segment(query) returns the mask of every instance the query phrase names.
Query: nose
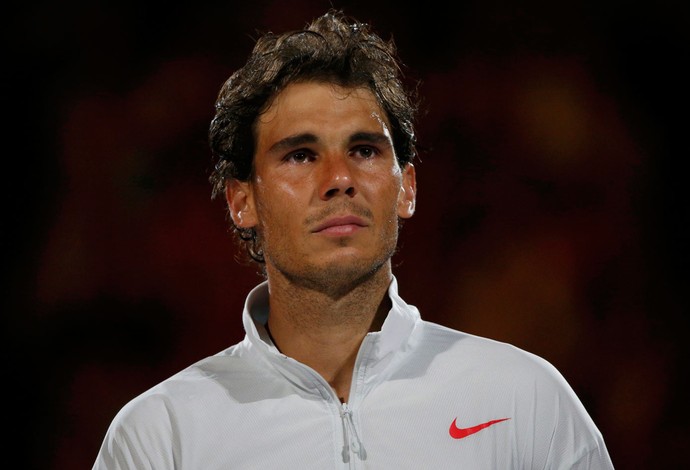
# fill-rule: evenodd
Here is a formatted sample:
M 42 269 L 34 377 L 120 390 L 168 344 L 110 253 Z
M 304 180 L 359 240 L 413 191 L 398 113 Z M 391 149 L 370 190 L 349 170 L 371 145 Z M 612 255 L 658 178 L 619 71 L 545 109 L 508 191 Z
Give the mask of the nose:
M 322 181 L 320 191 L 320 196 L 322 200 L 327 200 L 340 195 L 345 195 L 349 197 L 354 197 L 357 192 L 355 187 L 351 164 L 347 156 L 330 156 L 322 159 Z

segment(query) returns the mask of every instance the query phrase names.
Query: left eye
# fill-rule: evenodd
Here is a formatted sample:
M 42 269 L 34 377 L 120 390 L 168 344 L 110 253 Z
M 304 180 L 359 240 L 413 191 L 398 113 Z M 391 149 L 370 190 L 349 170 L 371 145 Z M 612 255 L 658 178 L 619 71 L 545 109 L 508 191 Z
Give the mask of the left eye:
M 355 148 L 353 153 L 357 154 L 361 157 L 367 159 L 365 158 L 370 158 L 376 155 L 377 153 L 376 149 L 372 147 L 368 146 L 361 146 L 356 148 Z

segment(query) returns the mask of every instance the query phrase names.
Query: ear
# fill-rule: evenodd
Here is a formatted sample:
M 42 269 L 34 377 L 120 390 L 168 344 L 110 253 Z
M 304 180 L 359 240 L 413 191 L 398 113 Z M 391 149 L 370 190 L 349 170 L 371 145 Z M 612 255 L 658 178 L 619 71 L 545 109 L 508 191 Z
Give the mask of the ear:
M 416 178 L 414 165 L 411 163 L 407 163 L 403 170 L 401 189 L 398 197 L 397 212 L 399 217 L 405 219 L 410 218 L 414 214 L 416 202 Z
M 229 211 L 234 224 L 238 227 L 247 229 L 256 226 L 258 222 L 254 204 L 253 189 L 250 182 L 245 182 L 233 179 L 229 179 L 226 183 L 225 192 Z

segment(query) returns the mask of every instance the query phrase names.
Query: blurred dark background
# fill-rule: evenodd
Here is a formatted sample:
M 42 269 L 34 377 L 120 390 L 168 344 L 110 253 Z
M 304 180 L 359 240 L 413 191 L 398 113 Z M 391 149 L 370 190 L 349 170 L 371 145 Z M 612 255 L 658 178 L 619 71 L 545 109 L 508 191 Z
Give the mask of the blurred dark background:
M 4 115 L 2 316 L 5 352 L 4 387 L 11 439 L 7 453 L 18 457 L 19 469 L 90 469 L 111 418 L 126 401 L 189 364 L 221 350 L 243 338 L 240 316 L 245 295 L 260 279 L 255 268 L 238 264 L 222 201 L 211 201 L 207 178 L 212 165 L 206 137 L 216 95 L 223 81 L 246 59 L 259 32 L 300 28 L 333 4 L 397 43 L 410 84 L 421 80 L 422 112 L 418 128 L 422 153 L 417 165 L 419 194 L 417 215 L 404 226 L 395 269 L 403 297 L 419 307 L 425 319 L 515 344 L 553 362 L 573 386 L 604 435 L 616 468 L 689 468 L 688 351 L 688 214 L 685 184 L 690 14 L 687 2 L 489 2 L 299 1 L 166 2 L 122 0 L 7 3 L 3 33 L 2 111 Z

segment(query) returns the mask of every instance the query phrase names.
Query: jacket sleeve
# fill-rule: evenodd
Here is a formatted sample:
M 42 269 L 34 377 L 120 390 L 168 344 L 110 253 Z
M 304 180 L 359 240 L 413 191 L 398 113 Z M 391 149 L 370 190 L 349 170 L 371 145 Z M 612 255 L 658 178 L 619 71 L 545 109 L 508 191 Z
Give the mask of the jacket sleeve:
M 613 466 L 602 435 L 581 401 L 570 386 L 559 372 L 549 364 L 554 381 L 550 384 L 554 387 L 548 399 L 544 397 L 539 413 L 551 416 L 552 430 L 545 468 L 551 470 L 613 470 Z M 544 421 L 548 420 L 547 416 L 543 416 Z

